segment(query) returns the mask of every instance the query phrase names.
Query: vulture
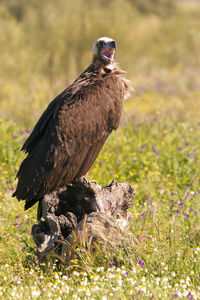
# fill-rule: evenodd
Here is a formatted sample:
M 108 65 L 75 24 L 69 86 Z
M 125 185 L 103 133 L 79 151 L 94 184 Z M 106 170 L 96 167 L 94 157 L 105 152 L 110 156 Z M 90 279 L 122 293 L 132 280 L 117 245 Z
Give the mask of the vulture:
M 128 81 L 125 77 L 125 72 L 120 69 L 118 65 L 114 60 L 114 56 L 116 48 L 116 43 L 113 39 L 106 37 L 102 37 L 93 43 L 93 58 L 91 63 L 87 69 L 67 88 L 61 93 L 49 104 L 44 112 L 39 119 L 30 135 L 24 144 L 21 150 L 28 154 L 22 162 L 17 173 L 18 182 L 16 190 L 12 195 L 19 200 L 25 200 L 25 210 L 31 207 L 37 202 L 41 203 L 45 195 L 56 191 L 84 175 L 88 172 L 98 155 L 111 132 L 118 127 L 125 97 L 128 93 L 129 86 Z

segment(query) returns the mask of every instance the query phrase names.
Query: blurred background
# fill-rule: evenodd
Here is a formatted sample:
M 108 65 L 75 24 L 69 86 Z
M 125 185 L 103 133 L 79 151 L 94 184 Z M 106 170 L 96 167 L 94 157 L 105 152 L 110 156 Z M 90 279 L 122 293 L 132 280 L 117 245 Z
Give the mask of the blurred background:
M 90 63 L 92 56 L 91 48 L 94 41 L 101 36 L 108 36 L 113 38 L 117 41 L 118 47 L 116 55 L 116 59 L 127 73 L 135 90 L 135 112 L 146 99 L 146 110 L 150 112 L 156 100 L 152 100 L 152 92 L 157 101 L 158 108 L 163 106 L 162 99 L 156 97 L 166 95 L 169 101 L 173 96 L 173 104 L 177 105 L 176 96 L 181 97 L 180 105 L 185 98 L 189 101 L 188 96 L 200 90 L 200 57 L 199 53 L 200 45 L 200 6 L 199 1 L 151 0 L 102 0 L 95 1 L 91 0 L 28 0 L 0 0 L 0 43 L 1 47 L 0 64 L 0 118 L 12 120 L 22 128 L 32 128 L 42 112 L 50 101 L 76 78 Z M 174 106 L 168 102 L 169 109 Z

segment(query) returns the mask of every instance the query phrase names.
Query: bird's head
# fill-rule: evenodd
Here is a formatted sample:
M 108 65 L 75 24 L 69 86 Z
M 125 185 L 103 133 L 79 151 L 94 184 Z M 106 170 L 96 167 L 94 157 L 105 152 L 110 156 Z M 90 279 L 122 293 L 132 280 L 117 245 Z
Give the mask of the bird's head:
M 112 63 L 113 59 L 114 59 L 114 55 L 116 48 L 116 43 L 113 39 L 106 37 L 101 37 L 94 42 L 92 50 L 93 50 L 94 59 L 97 58 L 104 62 L 106 64 Z

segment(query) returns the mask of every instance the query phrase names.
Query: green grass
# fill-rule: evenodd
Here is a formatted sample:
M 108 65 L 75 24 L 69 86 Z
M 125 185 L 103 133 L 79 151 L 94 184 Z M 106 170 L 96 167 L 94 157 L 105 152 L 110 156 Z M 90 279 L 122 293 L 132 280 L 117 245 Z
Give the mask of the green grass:
M 199 299 L 200 295 L 200 219 L 200 114 L 199 47 L 200 43 L 199 28 L 199 11 L 191 6 L 179 8 L 167 17 L 159 14 L 140 14 L 135 8 L 130 9 L 131 1 L 124 1 L 123 12 L 121 8 L 122 0 L 111 1 L 109 5 L 91 4 L 91 12 L 80 1 L 72 2 L 68 12 L 62 10 L 63 1 L 59 0 L 57 6 L 44 0 L 45 11 L 39 11 L 37 6 L 22 5 L 26 9 L 25 17 L 19 20 L 12 15 L 6 4 L 0 3 L 0 13 L 3 17 L 0 21 L 0 28 L 9 34 L 9 40 L 4 33 L 0 35 L 3 53 L 0 59 L 2 72 L 0 98 L 1 117 L 0 124 L 0 295 L 3 299 L 154 299 L 171 299 L 176 298 Z M 102 185 L 109 183 L 112 179 L 129 182 L 136 190 L 136 195 L 129 213 L 128 227 L 135 240 L 135 246 L 129 249 L 120 248 L 113 258 L 112 252 L 97 251 L 96 254 L 77 246 L 76 257 L 65 266 L 49 257 L 48 264 L 38 268 L 35 246 L 31 236 L 31 227 L 36 221 L 36 206 L 25 212 L 22 204 L 11 197 L 16 184 L 15 175 L 23 156 L 20 149 L 30 130 L 49 101 L 89 63 L 90 55 L 88 44 L 104 33 L 115 37 L 119 44 L 118 59 L 126 70 L 136 91 L 134 95 L 126 102 L 120 128 L 111 135 L 89 173 L 89 177 Z M 78 22 L 79 30 L 73 29 L 69 40 L 68 23 L 75 24 L 73 8 L 77 16 L 81 16 L 81 7 L 85 16 L 85 32 L 81 31 L 81 18 Z M 112 15 L 112 26 L 104 21 L 108 19 L 111 8 L 116 13 Z M 54 61 L 49 63 L 48 52 L 53 53 Z M 91 13 L 95 14 L 94 27 L 91 22 Z M 64 11 L 70 18 L 64 19 Z M 41 14 L 47 17 L 40 20 Z M 118 21 L 121 16 L 121 23 L 119 27 Z M 129 35 L 124 34 L 129 28 Z M 33 39 L 28 35 L 33 32 Z M 82 58 L 77 62 L 80 54 Z
M 198 119 L 188 117 L 188 111 L 179 119 L 158 109 L 155 102 L 156 110 L 149 113 L 143 112 L 144 108 L 134 116 L 135 104 L 131 99 L 126 105 L 121 128 L 111 136 L 90 172 L 89 177 L 104 185 L 112 179 L 126 181 L 133 185 L 136 189 L 137 193 L 133 202 L 133 206 L 129 211 L 129 224 L 130 232 L 135 236 L 137 241 L 133 249 L 123 249 L 113 258 L 111 253 L 99 253 L 94 258 L 90 252 L 78 252 L 82 259 L 81 261 L 72 261 L 67 268 L 57 266 L 52 263 L 43 270 L 37 269 L 34 245 L 30 234 L 31 226 L 36 220 L 36 207 L 29 212 L 23 213 L 22 203 L 18 203 L 11 199 L 11 195 L 14 184 L 14 174 L 22 157 L 19 151 L 24 135 L 13 124 L 3 123 L 1 127 L 1 135 L 3 139 L 1 143 L 1 233 L 0 248 L 2 261 L 1 266 L 2 294 L 5 298 L 16 297 L 35 297 L 40 294 L 41 299 L 47 299 L 61 297 L 93 297 L 98 299 L 106 295 L 118 299 L 135 297 L 143 299 L 152 295 L 164 299 L 176 293 L 198 295 L 199 291 L 199 257 L 200 229 L 199 225 L 200 195 L 199 187 L 200 171 L 198 167 L 200 165 L 199 146 L 200 135 Z M 179 98 L 183 106 L 188 104 Z M 108 265 L 115 261 L 115 266 Z M 124 124 L 128 116 L 128 124 Z M 198 116 L 194 110 L 194 116 Z

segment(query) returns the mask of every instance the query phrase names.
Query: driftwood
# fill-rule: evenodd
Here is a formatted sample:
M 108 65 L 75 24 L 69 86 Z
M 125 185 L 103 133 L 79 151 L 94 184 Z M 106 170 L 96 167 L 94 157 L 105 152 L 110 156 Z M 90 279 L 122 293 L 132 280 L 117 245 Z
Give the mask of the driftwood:
M 108 245 L 114 248 L 124 243 L 130 243 L 131 239 L 126 227 L 127 223 L 127 210 L 131 205 L 136 191 L 127 183 L 121 183 L 113 181 L 107 187 L 102 187 L 94 182 L 83 177 L 78 180 L 68 185 L 59 192 L 54 192 L 44 197 L 42 204 L 42 220 L 37 224 L 33 225 L 32 230 L 32 235 L 37 247 L 40 261 L 44 259 L 49 252 L 54 248 L 58 240 L 65 240 L 65 250 L 69 249 L 74 240 L 74 236 L 79 234 L 87 233 L 87 239 L 91 242 L 101 243 L 105 247 Z

